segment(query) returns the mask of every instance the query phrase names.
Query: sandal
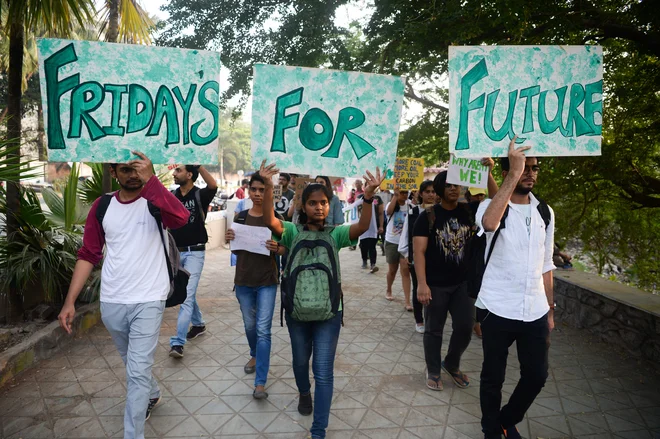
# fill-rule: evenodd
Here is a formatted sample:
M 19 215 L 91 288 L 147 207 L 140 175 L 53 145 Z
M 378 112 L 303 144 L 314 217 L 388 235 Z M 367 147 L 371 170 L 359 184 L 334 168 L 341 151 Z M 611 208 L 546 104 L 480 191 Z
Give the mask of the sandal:
M 391 293 L 390 294 L 386 294 L 386 300 L 391 301 L 395 300 L 394 299 L 394 298 Z
M 428 388 L 434 391 L 442 391 L 443 389 L 443 384 L 441 380 L 441 376 L 440 375 L 434 376 L 429 374 L 428 376 L 427 374 L 427 382 L 426 384 Z M 435 382 L 435 387 L 432 387 L 429 383 L 431 380 L 434 384 Z
M 406 305 L 405 308 L 406 311 L 411 312 L 413 311 L 413 307 L 410 305 Z
M 470 383 L 468 377 L 459 370 L 455 372 L 452 372 L 447 369 L 443 360 L 442 364 L 442 369 L 448 374 L 449 374 L 455 383 L 459 388 L 464 388 L 468 387 Z

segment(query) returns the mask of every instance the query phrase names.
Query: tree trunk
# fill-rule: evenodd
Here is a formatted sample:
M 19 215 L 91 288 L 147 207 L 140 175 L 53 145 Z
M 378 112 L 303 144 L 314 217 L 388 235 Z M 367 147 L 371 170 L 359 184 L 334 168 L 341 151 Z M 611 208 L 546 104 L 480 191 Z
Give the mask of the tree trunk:
M 121 0 L 113 0 L 110 2 L 109 19 L 108 27 L 106 33 L 106 41 L 116 43 L 118 38 L 119 24 L 119 8 Z M 103 166 L 102 190 L 104 194 L 112 191 L 112 178 L 110 172 L 110 165 L 106 163 Z
M 7 98 L 8 105 L 7 118 L 7 139 L 11 147 L 21 146 L 21 118 L 22 76 L 24 37 L 24 31 L 22 23 L 12 23 L 10 29 L 8 85 Z M 19 182 L 7 182 L 7 189 L 6 202 L 7 206 L 6 217 L 6 226 L 7 240 L 11 242 L 19 226 L 17 218 L 20 208 L 20 195 Z M 19 291 L 12 285 L 9 290 L 9 298 L 10 308 L 8 318 L 9 322 L 23 320 L 23 298 Z M 20 164 L 20 149 L 8 156 L 8 160 L 13 164 Z
M 47 155 L 45 148 L 45 130 L 43 116 L 43 109 L 42 102 L 40 99 L 38 102 L 38 117 L 37 142 L 38 156 L 39 160 L 44 162 L 48 160 Z

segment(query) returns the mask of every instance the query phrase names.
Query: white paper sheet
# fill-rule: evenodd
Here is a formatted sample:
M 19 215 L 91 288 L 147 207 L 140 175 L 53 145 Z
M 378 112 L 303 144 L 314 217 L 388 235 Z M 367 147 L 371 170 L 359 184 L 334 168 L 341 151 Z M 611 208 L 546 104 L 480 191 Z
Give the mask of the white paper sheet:
M 230 241 L 230 248 L 232 251 L 243 250 L 257 254 L 270 255 L 270 251 L 266 247 L 266 241 L 270 239 L 272 235 L 270 230 L 266 227 L 249 226 L 241 224 L 233 223 L 230 228 L 234 230 L 235 237 L 234 240 Z

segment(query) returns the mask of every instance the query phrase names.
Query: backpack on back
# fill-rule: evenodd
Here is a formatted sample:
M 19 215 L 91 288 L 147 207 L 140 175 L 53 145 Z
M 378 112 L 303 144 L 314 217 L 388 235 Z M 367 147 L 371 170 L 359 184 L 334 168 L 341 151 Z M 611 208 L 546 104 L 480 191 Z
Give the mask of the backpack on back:
M 338 265 L 338 254 L 335 241 L 330 234 L 334 227 L 326 227 L 321 231 L 310 231 L 306 226 L 298 225 L 298 235 L 294 238 L 289 252 L 287 265 L 284 271 L 281 288 L 282 298 L 282 308 L 296 320 L 301 321 L 323 321 L 328 320 L 336 316 L 342 299 L 341 283 Z
M 190 274 L 181 264 L 180 254 L 174 238 L 168 230 L 165 234 L 163 229 L 161 213 L 157 207 L 147 201 L 149 212 L 155 219 L 159 231 L 164 252 L 170 281 L 170 290 L 166 302 L 166 307 L 170 307 L 179 305 L 185 301 L 187 297 L 187 286 Z M 102 195 L 96 210 L 96 219 L 103 230 L 103 220 L 111 201 L 114 196 L 114 192 Z M 164 236 L 167 235 L 167 244 Z
M 467 256 L 470 263 L 470 268 L 468 274 L 468 295 L 472 298 L 476 299 L 481 288 L 485 271 L 494 249 L 495 244 L 500 233 L 506 226 L 506 221 L 509 211 L 508 204 L 500 221 L 500 226 L 494 233 L 488 253 L 486 255 L 487 243 L 487 237 L 482 228 L 478 233 L 473 236 L 467 248 Z M 538 198 L 539 204 L 537 208 L 545 224 L 546 230 L 550 224 L 551 216 L 549 206 L 542 200 Z

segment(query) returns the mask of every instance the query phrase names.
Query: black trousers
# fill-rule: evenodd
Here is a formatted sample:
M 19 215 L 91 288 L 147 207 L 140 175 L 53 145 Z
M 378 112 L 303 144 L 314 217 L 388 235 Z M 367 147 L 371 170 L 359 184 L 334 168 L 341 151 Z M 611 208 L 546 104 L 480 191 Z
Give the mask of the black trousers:
M 464 282 L 458 285 L 449 287 L 431 287 L 431 299 L 430 304 L 424 307 L 424 315 L 425 329 L 423 341 L 426 364 L 429 375 L 439 375 L 441 371 L 441 353 L 443 332 L 448 312 L 452 317 L 452 332 L 445 361 L 446 368 L 452 372 L 459 369 L 461 356 L 470 342 L 473 324 L 473 314 L 474 300 L 468 296 L 467 283 Z
M 509 428 L 522 421 L 526 412 L 544 386 L 548 376 L 549 329 L 546 315 L 532 322 L 526 322 L 504 318 L 482 309 L 477 308 L 477 318 L 482 324 L 484 358 L 481 375 L 480 397 L 482 413 L 482 429 L 486 436 L 500 434 L 502 427 Z M 521 377 L 507 404 L 501 408 L 502 388 L 505 376 L 509 348 L 515 340 L 520 366 Z
M 423 305 L 418 301 L 417 296 L 418 281 L 417 281 L 415 269 L 414 264 L 409 266 L 412 282 L 413 311 L 416 324 L 422 324 L 424 320 L 423 317 Z
M 362 259 L 365 263 L 369 257 L 369 259 L 372 266 L 376 265 L 377 256 L 377 252 L 376 248 L 377 244 L 377 238 L 364 238 L 360 240 L 360 247 Z

